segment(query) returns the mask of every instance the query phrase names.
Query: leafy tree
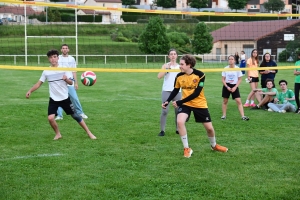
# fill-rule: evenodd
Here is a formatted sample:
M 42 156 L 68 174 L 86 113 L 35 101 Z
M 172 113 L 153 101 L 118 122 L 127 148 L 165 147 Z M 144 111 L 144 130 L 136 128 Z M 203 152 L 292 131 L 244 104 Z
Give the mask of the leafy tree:
M 244 9 L 248 1 L 249 0 L 228 0 L 228 7 L 233 10 L 236 10 L 236 13 L 238 9 Z
M 60 13 L 56 8 L 53 12 L 54 17 L 53 22 L 61 22 L 61 14 Z
M 190 7 L 195 8 L 199 9 L 197 10 L 200 11 L 200 8 L 203 8 L 207 7 L 208 3 L 208 0 L 190 0 L 190 5 L 189 3 Z
M 170 44 L 172 48 L 179 48 L 184 47 L 189 44 L 190 44 L 190 42 L 189 38 L 186 33 L 180 32 L 171 32 L 167 34 L 169 41 L 170 39 Z
M 121 0 L 123 5 L 125 5 L 125 7 L 135 4 L 135 0 Z
M 198 23 L 194 31 L 194 34 L 192 42 L 192 48 L 194 53 L 201 54 L 210 53 L 213 47 L 213 38 L 210 33 L 205 23 L 201 22 L 199 23 Z
M 290 41 L 288 42 L 286 47 L 286 51 L 294 60 L 295 61 L 297 60 L 297 56 L 299 52 L 300 41 L 299 37 L 298 39 L 293 40 L 295 41 Z
M 48 22 L 54 22 L 55 18 L 55 16 L 53 12 L 52 8 L 49 7 L 47 10 L 47 16 Z
M 155 3 L 158 7 L 169 8 L 176 7 L 176 1 L 172 0 L 156 0 Z
M 170 47 L 169 42 L 169 40 L 166 34 L 166 28 L 163 24 L 163 22 L 161 18 L 157 16 L 155 17 L 151 17 L 145 29 L 140 36 L 139 41 L 139 49 L 143 52 L 149 54 L 166 54 Z
M 268 12 L 272 11 L 276 11 L 278 12 L 284 9 L 285 5 L 283 1 L 281 0 L 269 0 L 264 3 L 263 4 L 265 8 Z

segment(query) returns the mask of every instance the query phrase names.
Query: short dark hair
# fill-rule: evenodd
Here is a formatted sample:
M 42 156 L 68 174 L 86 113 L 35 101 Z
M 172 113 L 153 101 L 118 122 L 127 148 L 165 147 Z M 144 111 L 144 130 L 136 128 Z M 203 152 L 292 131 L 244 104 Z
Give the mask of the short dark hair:
M 68 48 L 70 47 L 66 44 L 62 44 L 61 47 L 62 49 L 63 46 L 67 46 Z
M 188 54 L 183 56 L 180 58 L 180 60 L 184 60 L 186 64 L 186 65 L 190 65 L 191 69 L 192 68 L 196 65 L 196 60 L 194 56 Z
M 51 51 L 50 49 L 47 53 L 47 57 L 51 57 L 51 56 L 55 55 L 59 56 L 59 52 L 57 50 L 53 49 Z
M 267 84 L 267 82 L 272 82 L 273 86 L 275 86 L 274 81 L 275 80 L 270 79 L 266 79 L 265 83 Z
M 289 83 L 285 80 L 280 80 L 279 82 L 279 86 L 283 81 L 287 86 L 288 84 Z

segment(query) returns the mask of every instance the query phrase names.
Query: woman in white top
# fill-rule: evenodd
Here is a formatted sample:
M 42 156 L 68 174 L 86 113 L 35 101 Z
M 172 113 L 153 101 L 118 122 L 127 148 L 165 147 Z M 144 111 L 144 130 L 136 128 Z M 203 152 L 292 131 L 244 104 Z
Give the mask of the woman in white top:
M 164 83 L 163 81 L 161 100 L 162 98 L 162 103 L 166 101 L 170 95 L 174 88 L 174 85 L 175 79 L 179 71 L 178 72 L 159 72 L 157 77 L 160 79 L 164 77 Z M 170 69 L 177 69 L 179 70 L 179 64 L 176 62 L 178 55 L 175 49 L 170 49 L 168 53 L 168 57 L 170 60 L 170 62 L 166 63 L 161 67 L 165 70 Z M 169 111 L 169 105 L 165 108 L 167 109 L 162 109 L 160 119 L 160 124 L 161 132 L 157 135 L 160 136 L 164 136 L 165 134 L 165 127 L 166 123 L 167 115 Z M 178 108 L 175 108 L 175 115 L 176 133 L 179 134 L 177 128 L 177 116 Z M 174 101 L 181 100 L 181 90 L 175 97 L 172 101 Z
M 222 74 L 222 80 L 223 86 L 222 93 L 223 101 L 222 106 L 222 110 L 223 114 L 221 118 L 222 120 L 226 119 L 226 113 L 228 101 L 230 94 L 235 101 L 236 101 L 241 117 L 241 119 L 246 121 L 250 119 L 248 117 L 244 115 L 244 111 L 240 96 L 240 94 L 238 86 L 240 85 L 241 81 L 242 73 L 239 69 L 235 71 L 223 71 Z M 225 69 L 232 68 L 240 68 L 235 65 L 235 57 L 232 55 L 228 57 L 228 61 L 229 65 L 225 67 Z
M 244 51 L 241 51 L 240 62 L 240 68 L 245 68 L 246 66 L 246 56 Z M 242 75 L 244 76 L 245 75 L 245 71 L 242 71 Z

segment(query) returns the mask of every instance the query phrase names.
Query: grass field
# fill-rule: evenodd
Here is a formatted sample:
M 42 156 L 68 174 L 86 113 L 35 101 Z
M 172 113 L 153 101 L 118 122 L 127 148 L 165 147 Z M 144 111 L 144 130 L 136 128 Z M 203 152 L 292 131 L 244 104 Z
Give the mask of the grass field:
M 47 121 L 48 89 L 47 83 L 31 95 L 31 99 L 25 99 L 26 92 L 40 77 L 41 71 L 28 71 L 0 70 L 0 78 L 3 83 L 0 95 L 1 114 L 0 123 L 0 147 L 2 152 L 0 158 L 0 199 L 153 199 L 202 199 L 206 200 L 225 199 L 299 199 L 300 194 L 299 165 L 299 115 L 292 113 L 279 114 L 261 110 L 255 111 L 246 109 L 245 114 L 250 117 L 250 121 L 242 121 L 234 101 L 229 101 L 227 120 L 221 121 L 221 73 L 207 73 L 205 90 L 211 115 L 217 136 L 217 142 L 230 148 L 228 153 L 211 152 L 207 137 L 201 124 L 196 124 L 193 119 L 187 124 L 190 145 L 195 152 L 190 159 L 183 158 L 183 149 L 179 136 L 175 134 L 173 110 L 169 113 L 165 137 L 159 137 L 160 96 L 162 81 L 156 78 L 157 73 L 97 73 L 98 79 L 96 84 L 91 87 L 80 86 L 78 94 L 85 113 L 90 117 L 85 121 L 98 140 L 90 140 L 72 118 L 64 115 L 64 120 L 58 122 L 64 139 L 53 141 L 54 133 Z M 276 82 L 283 78 L 289 81 L 289 88 L 293 90 L 293 79 L 292 70 L 280 70 L 276 77 Z M 244 80 L 240 87 L 243 102 L 250 89 Z

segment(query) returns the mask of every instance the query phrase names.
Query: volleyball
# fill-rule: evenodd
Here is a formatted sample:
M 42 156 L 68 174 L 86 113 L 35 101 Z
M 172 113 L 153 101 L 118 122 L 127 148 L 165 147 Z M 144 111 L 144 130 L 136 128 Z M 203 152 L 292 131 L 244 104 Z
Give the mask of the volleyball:
M 91 86 L 95 84 L 96 80 L 97 80 L 96 75 L 94 72 L 90 71 L 84 71 L 86 72 L 82 73 L 81 77 L 81 81 L 83 84 L 83 85 L 87 86 Z

